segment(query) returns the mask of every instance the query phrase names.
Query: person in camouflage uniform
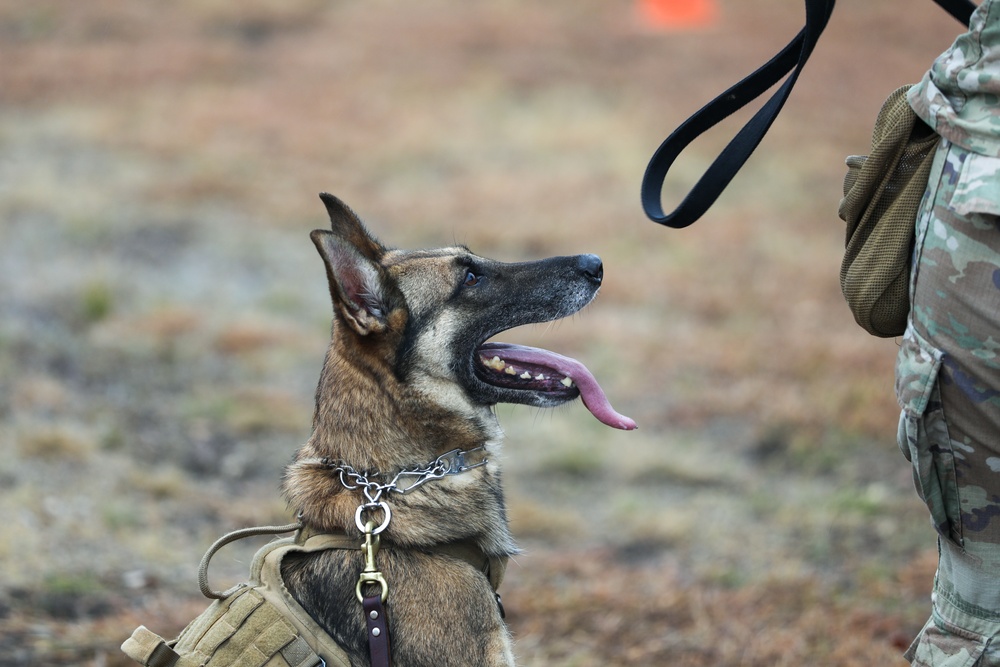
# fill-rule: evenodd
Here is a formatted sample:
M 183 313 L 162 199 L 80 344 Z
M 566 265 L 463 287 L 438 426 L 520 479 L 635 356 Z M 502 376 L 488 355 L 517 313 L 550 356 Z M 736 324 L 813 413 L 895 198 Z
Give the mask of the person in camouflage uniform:
M 899 427 L 899 446 L 912 464 L 916 489 L 927 505 L 939 537 L 939 564 L 934 587 L 932 615 L 905 657 L 918 667 L 946 667 L 1000 665 L 1000 0 L 985 0 L 972 15 L 969 32 L 962 34 L 908 94 L 912 109 L 942 137 L 916 224 L 916 243 L 910 284 L 911 312 L 896 363 L 896 392 L 902 411 Z

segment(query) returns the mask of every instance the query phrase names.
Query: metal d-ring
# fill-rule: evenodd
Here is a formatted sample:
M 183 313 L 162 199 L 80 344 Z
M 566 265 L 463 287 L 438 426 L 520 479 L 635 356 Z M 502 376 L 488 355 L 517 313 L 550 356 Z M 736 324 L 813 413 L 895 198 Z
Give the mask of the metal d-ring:
M 380 509 L 384 512 L 384 517 L 380 525 L 371 530 L 373 535 L 377 535 L 386 529 L 391 519 L 391 511 L 388 505 L 384 500 L 376 503 L 366 503 L 359 506 L 356 511 L 355 517 L 356 525 L 361 533 L 366 533 L 366 526 L 362 521 L 362 515 L 364 511 L 375 509 Z

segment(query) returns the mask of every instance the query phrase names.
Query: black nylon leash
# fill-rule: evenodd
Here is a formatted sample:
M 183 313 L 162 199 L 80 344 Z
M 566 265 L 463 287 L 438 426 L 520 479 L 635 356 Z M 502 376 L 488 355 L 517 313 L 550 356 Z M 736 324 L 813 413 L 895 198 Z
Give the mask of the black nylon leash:
M 832 14 L 835 0 L 805 0 L 806 17 L 803 29 L 774 57 L 751 74 L 718 96 L 691 116 L 666 138 L 651 158 L 642 181 L 641 200 L 646 215 L 656 223 L 673 228 L 686 227 L 698 220 L 711 206 L 758 146 L 783 106 Z M 677 157 L 696 138 L 767 91 L 789 72 L 788 78 L 744 126 L 721 152 L 672 213 L 665 214 L 661 202 L 662 187 L 668 171 Z M 934 0 L 938 4 L 966 27 L 976 6 L 969 0 Z

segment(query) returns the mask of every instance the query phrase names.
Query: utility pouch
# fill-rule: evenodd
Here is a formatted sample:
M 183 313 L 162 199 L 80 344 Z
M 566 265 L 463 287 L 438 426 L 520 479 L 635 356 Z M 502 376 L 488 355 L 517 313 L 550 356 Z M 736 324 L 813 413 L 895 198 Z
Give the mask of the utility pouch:
M 204 612 L 188 624 L 176 639 L 168 641 L 140 625 L 120 648 L 126 655 L 145 667 L 349 667 L 350 663 L 346 653 L 322 630 L 286 589 L 281 578 L 281 561 L 288 553 L 312 553 L 329 549 L 357 549 L 357 541 L 344 535 L 319 534 L 300 540 L 294 537 L 272 541 L 258 551 L 252 562 L 250 580 L 221 593 L 213 592 L 208 585 L 207 572 L 210 559 L 220 547 L 247 536 L 279 532 L 301 527 L 297 525 L 235 531 L 221 538 L 211 547 L 203 560 L 199 578 L 203 594 L 214 600 Z
M 283 618 L 280 612 L 252 587 L 244 587 L 225 599 L 214 602 L 207 610 L 188 625 L 176 640 L 167 642 L 141 625 L 122 646 L 122 650 L 131 658 L 148 667 L 316 667 L 325 663 L 296 632 L 294 627 Z
M 840 280 L 843 294 L 858 324 L 872 335 L 883 337 L 899 336 L 905 331 L 909 307 L 909 276 L 915 237 L 915 223 L 926 188 L 932 162 L 940 137 L 913 112 L 907 100 L 908 85 L 895 90 L 885 102 L 878 116 L 873 133 L 871 152 L 866 156 L 849 156 L 846 161 L 848 168 L 838 214 L 846 223 L 845 254 L 841 265 Z

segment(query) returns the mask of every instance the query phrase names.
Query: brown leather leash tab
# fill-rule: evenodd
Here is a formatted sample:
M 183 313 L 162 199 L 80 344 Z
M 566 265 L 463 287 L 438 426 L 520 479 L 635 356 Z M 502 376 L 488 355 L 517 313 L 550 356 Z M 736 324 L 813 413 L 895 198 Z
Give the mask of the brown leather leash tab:
M 375 566 L 375 557 L 379 549 L 380 540 L 372 521 L 368 521 L 364 528 L 364 542 L 361 548 L 365 555 L 365 566 L 359 577 L 356 587 L 356 595 L 363 608 L 372 667 L 389 667 L 390 661 L 389 630 L 385 610 L 383 603 L 388 595 L 388 585 L 382 574 Z M 378 584 L 377 592 L 371 595 L 364 595 L 362 589 L 365 584 Z
M 388 625 L 384 607 L 379 593 L 364 597 L 363 606 L 367 628 L 367 633 L 372 667 L 390 667 L 390 649 Z

